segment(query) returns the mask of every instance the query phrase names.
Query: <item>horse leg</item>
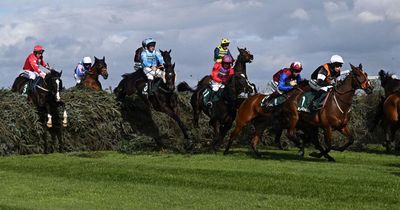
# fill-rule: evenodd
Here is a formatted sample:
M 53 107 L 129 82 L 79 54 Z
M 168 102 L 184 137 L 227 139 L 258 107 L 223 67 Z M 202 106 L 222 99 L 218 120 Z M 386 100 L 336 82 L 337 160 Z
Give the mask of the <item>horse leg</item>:
M 199 126 L 198 122 L 199 120 L 200 111 L 199 102 L 200 101 L 198 97 L 198 93 L 196 92 L 192 95 L 191 99 L 191 103 L 193 111 L 193 121 L 194 127 L 198 128 Z
M 62 105 L 61 105 L 63 109 L 63 118 L 62 125 L 63 127 L 67 127 L 68 123 L 68 119 L 67 119 L 68 117 L 67 112 L 65 106 L 65 105 L 63 102 Z
M 341 133 L 347 137 L 347 141 L 344 145 L 340 147 L 334 146 L 332 146 L 332 149 L 335 150 L 342 152 L 346 149 L 351 145 L 352 145 L 354 141 L 353 134 L 352 136 L 351 132 L 347 126 L 343 128 L 340 131 Z
M 259 129 L 263 126 L 259 124 L 261 123 L 259 123 L 255 122 L 255 131 L 253 137 L 251 141 L 251 145 L 252 149 L 254 152 L 256 156 L 257 157 L 261 157 L 261 155 L 258 151 L 257 149 L 257 145 L 258 145 L 260 141 L 260 137 L 263 130 L 261 129 Z
M 49 104 L 46 104 L 46 105 L 45 109 L 46 107 L 47 116 L 47 120 L 46 124 L 48 128 L 51 128 L 52 126 L 52 115 L 49 113 L 51 113 L 51 109 Z
M 64 152 L 65 148 L 64 149 L 63 135 L 63 131 L 61 127 L 57 132 L 58 146 L 59 151 L 60 153 Z
M 44 154 L 49 154 L 48 145 L 47 129 L 45 127 L 44 132 L 42 136 L 44 143 Z
M 236 118 L 236 125 L 233 131 L 231 132 L 230 137 L 228 141 L 228 145 L 227 143 L 224 153 L 224 155 L 228 154 L 230 148 L 233 141 L 233 139 L 235 139 L 237 137 L 241 130 L 247 123 L 246 123 L 242 121 L 238 119 L 240 118 Z
M 235 120 L 236 124 L 234 130 L 231 132 L 229 140 L 224 152 L 225 155 L 228 154 L 230 148 L 233 141 L 239 134 L 242 128 L 248 124 L 255 116 L 257 114 L 253 113 L 249 113 L 246 111 L 241 111 L 241 109 L 239 109 Z
M 384 148 L 385 147 L 387 152 L 390 152 L 391 150 L 391 142 L 390 131 L 389 131 L 390 129 L 388 124 L 386 122 L 383 126 L 383 128 L 385 135 L 385 142 L 383 144 Z
M 393 150 L 396 151 L 400 148 L 399 147 L 396 143 L 396 139 L 395 138 L 397 127 L 396 125 L 392 125 L 390 128 L 390 138 L 391 136 L 390 140 L 391 148 L 395 149 Z
M 220 132 L 220 122 L 214 119 L 212 119 L 211 118 L 210 123 L 213 127 L 214 131 L 214 135 L 212 145 L 212 150 L 214 151 L 218 151 L 218 147 Z
M 223 143 L 223 141 L 227 133 L 232 126 L 232 122 L 228 122 L 224 124 L 221 124 L 220 129 L 219 141 L 219 145 L 222 145 Z
M 335 161 L 335 159 L 328 154 L 330 152 L 332 145 L 332 129 L 329 127 L 327 127 L 324 132 L 324 137 L 326 146 L 326 150 L 325 148 L 323 155 L 328 161 Z

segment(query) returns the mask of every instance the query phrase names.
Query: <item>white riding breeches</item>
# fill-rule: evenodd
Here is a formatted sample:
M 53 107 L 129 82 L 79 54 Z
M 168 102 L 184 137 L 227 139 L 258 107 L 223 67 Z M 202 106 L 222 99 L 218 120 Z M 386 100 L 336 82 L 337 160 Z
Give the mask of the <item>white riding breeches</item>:
M 39 77 L 39 74 L 35 72 L 27 70 L 23 70 L 24 73 L 28 75 L 29 75 L 29 79 L 34 80 L 35 80 L 38 75 Z
M 84 77 L 80 77 L 76 74 L 74 74 L 74 77 L 77 84 L 80 84 L 81 83 L 81 79 Z
M 154 78 L 164 78 L 164 76 L 165 72 L 159 69 L 153 70 L 149 67 L 145 67 L 143 70 L 143 71 L 149 80 L 154 80 Z
M 213 91 L 216 92 L 221 88 L 224 88 L 224 85 L 221 83 L 215 82 L 217 81 L 212 80 L 210 83 L 210 85 Z

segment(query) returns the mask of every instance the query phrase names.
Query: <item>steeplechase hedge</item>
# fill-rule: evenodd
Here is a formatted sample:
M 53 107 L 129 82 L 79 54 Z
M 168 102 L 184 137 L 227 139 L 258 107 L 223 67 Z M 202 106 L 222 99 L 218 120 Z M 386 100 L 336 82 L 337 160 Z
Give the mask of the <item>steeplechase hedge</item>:
M 68 116 L 68 128 L 59 128 L 63 135 L 63 144 L 67 151 L 110 150 L 117 150 L 128 153 L 146 150 L 159 150 L 165 149 L 184 153 L 184 139 L 181 131 L 176 123 L 164 113 L 158 112 L 148 107 L 142 99 L 136 96 L 128 97 L 124 103 L 116 101 L 114 95 L 104 91 L 98 92 L 82 89 L 71 88 L 62 92 L 61 96 L 66 105 Z M 17 94 L 5 89 L 0 89 L 0 96 L 0 151 L 0 155 L 20 154 L 43 153 L 43 135 L 47 135 L 51 146 L 56 147 L 59 142 L 52 142 L 47 130 L 39 120 L 38 114 L 34 106 L 27 103 L 26 97 Z M 355 97 L 352 111 L 351 128 L 354 132 L 355 142 L 353 149 L 362 149 L 366 143 L 383 143 L 383 132 L 379 130 L 373 133 L 368 132 L 366 124 L 368 118 L 370 118 L 375 109 L 379 99 L 379 91 L 371 95 Z M 207 150 L 213 135 L 212 128 L 208 126 L 208 118 L 202 115 L 199 128 L 194 128 L 192 122 L 192 109 L 189 103 L 190 93 L 179 93 L 179 113 L 182 119 L 188 127 L 197 151 Z M 251 126 L 247 126 L 235 144 L 247 145 L 251 130 Z M 272 144 L 272 138 L 265 132 L 264 141 L 268 144 Z M 338 134 L 335 139 L 341 141 L 344 137 Z

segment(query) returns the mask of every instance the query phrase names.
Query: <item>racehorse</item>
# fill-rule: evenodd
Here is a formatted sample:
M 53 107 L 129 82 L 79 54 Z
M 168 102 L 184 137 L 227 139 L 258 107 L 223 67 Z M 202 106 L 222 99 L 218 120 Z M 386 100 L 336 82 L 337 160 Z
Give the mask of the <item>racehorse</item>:
M 399 122 L 399 112 L 400 114 L 399 105 L 400 80 L 393 78 L 391 73 L 385 72 L 384 70 L 380 70 L 379 77 L 381 85 L 385 92 L 385 97 L 381 96 L 381 99 L 377 107 L 376 111 L 375 116 L 369 124 L 369 130 L 372 132 L 381 121 L 385 135 L 385 141 L 384 145 L 387 151 L 391 150 L 393 145 L 395 148 L 395 150 L 400 150 L 399 141 L 396 145 L 395 138 L 395 134 L 400 125 Z
M 61 126 L 59 126 L 60 120 L 58 114 L 58 108 L 61 107 L 63 112 L 62 127 L 67 127 L 67 113 L 64 102 L 61 101 L 60 92 L 62 89 L 62 82 L 61 78 L 62 72 L 58 72 L 52 68 L 49 73 L 47 73 L 44 79 L 40 78 L 33 89 L 28 92 L 28 98 L 36 107 L 38 111 L 41 123 L 48 128 L 49 133 L 50 132 L 53 143 L 58 139 L 59 152 L 63 152 L 63 139 Z M 21 93 L 24 85 L 21 81 L 21 79 L 17 78 L 13 85 L 12 91 L 16 92 Z M 47 133 L 43 133 L 44 145 L 44 153 L 48 153 L 49 151 L 47 139 Z
M 242 128 L 251 122 L 252 122 L 255 128 L 253 136 L 251 142 L 251 147 L 256 155 L 260 157 L 260 155 L 257 149 L 257 146 L 260 141 L 263 132 L 267 126 L 272 127 L 276 131 L 275 142 L 279 142 L 282 133 L 282 129 L 287 128 L 282 125 L 288 124 L 277 121 L 278 117 L 277 117 L 280 113 L 276 108 L 272 108 L 266 111 L 261 105 L 262 101 L 264 100 L 267 95 L 261 94 L 257 94 L 246 99 L 240 106 L 237 112 L 235 123 L 235 127 L 231 134 L 227 145 L 225 149 L 224 154 L 228 153 L 234 138 L 235 139 L 238 136 Z M 294 95 L 307 90 L 310 88 L 307 80 L 303 80 L 302 82 L 297 85 L 294 89 L 286 93 L 285 97 L 288 98 Z M 295 143 L 299 144 L 297 141 Z
M 385 94 L 385 96 L 381 96 L 380 102 L 379 103 L 376 109 L 375 116 L 369 121 L 368 122 L 368 128 L 370 132 L 373 132 L 377 125 L 382 121 L 384 114 L 383 105 L 387 97 L 392 94 L 396 92 L 400 91 L 400 80 L 398 79 L 394 79 L 392 74 L 383 70 L 380 70 L 378 76 L 379 74 L 379 78 L 381 86 L 384 90 Z
M 395 136 L 396 132 L 400 127 L 400 92 L 397 92 L 390 95 L 384 100 L 382 108 L 383 108 L 383 127 L 385 135 L 385 139 L 386 143 L 385 145 L 387 151 L 391 151 L 393 146 L 395 151 L 400 151 L 400 142 L 398 141 L 396 142 Z
M 170 54 L 171 50 L 165 51 L 160 50 L 165 62 L 164 66 L 165 78 L 165 82 L 161 81 L 160 80 L 163 80 L 159 78 L 153 82 L 156 84 L 158 80 L 160 83 L 159 87 L 155 90 L 153 94 L 147 96 L 147 97 L 142 94 L 142 91 L 147 81 L 147 78 L 143 71 L 138 71 L 131 73 L 122 75 L 123 78 L 118 85 L 114 90 L 114 94 L 117 96 L 117 100 L 122 101 L 126 98 L 125 97 L 133 94 L 137 92 L 142 98 L 157 111 L 164 112 L 172 118 L 177 122 L 184 135 L 185 139 L 188 139 L 187 147 L 190 147 L 189 135 L 186 127 L 180 118 L 177 111 L 178 105 L 178 100 L 177 95 L 175 91 L 175 86 L 176 74 L 174 69 L 175 67 L 175 63 L 172 64 Z
M 240 48 L 238 47 L 239 54 L 235 62 L 235 64 L 233 68 L 235 73 L 240 73 L 244 74 L 246 79 L 248 79 L 247 74 L 246 67 L 246 63 L 250 63 L 252 62 L 254 58 L 252 54 L 245 48 Z M 197 87 L 199 88 L 203 88 L 208 86 L 211 80 L 211 75 L 207 75 L 198 81 Z M 248 93 L 252 95 L 253 95 L 258 92 L 257 91 L 255 84 L 251 83 L 247 80 L 249 86 L 252 87 L 251 92 Z
M 354 94 L 357 89 L 362 89 L 369 95 L 372 91 L 372 87 L 368 79 L 367 73 L 363 71 L 361 63 L 357 68 L 350 63 L 351 70 L 341 83 L 331 89 L 328 96 L 325 99 L 325 103 L 323 107 L 315 112 L 298 112 L 298 104 L 304 93 L 300 93 L 289 98 L 288 103 L 284 105 L 283 110 L 284 114 L 289 121 L 288 137 L 293 140 L 296 139 L 296 127 L 300 125 L 304 128 L 307 128 L 306 133 L 310 134 L 311 140 L 319 151 L 321 153 L 311 153 L 310 155 L 314 157 L 320 158 L 323 156 L 330 161 L 335 161 L 335 159 L 328 154 L 331 149 L 343 151 L 355 141 L 348 127 L 348 123 L 350 120 L 352 103 Z M 342 146 L 332 145 L 332 134 L 333 130 L 337 130 L 347 137 L 347 140 Z M 325 149 L 320 144 L 318 138 L 318 128 L 322 128 L 324 132 Z
M 379 77 L 382 88 L 384 88 L 385 93 L 385 97 L 387 97 L 393 93 L 399 91 L 400 91 L 400 80 L 398 79 L 393 78 L 393 74 L 383 71 L 385 70 L 380 70 L 379 73 Z
M 82 86 L 93 90 L 98 91 L 102 90 L 102 86 L 99 80 L 99 75 L 100 75 L 105 79 L 109 78 L 108 77 L 107 65 L 105 61 L 105 57 L 104 55 L 102 59 L 97 59 L 99 58 L 95 57 L 95 61 L 92 67 L 86 72 L 85 73 L 81 83 L 76 85 L 80 88 Z
M 188 91 L 193 92 L 191 99 L 191 103 L 193 110 L 193 122 L 196 127 L 198 127 L 199 116 L 202 111 L 208 116 L 210 117 L 209 124 L 213 127 L 214 131 L 214 136 L 212 145 L 212 149 L 218 150 L 218 147 L 222 142 L 226 134 L 231 127 L 236 115 L 236 100 L 240 93 L 247 91 L 252 88 L 248 84 L 247 80 L 244 74 L 240 73 L 236 73 L 229 77 L 225 85 L 225 87 L 221 92 L 220 100 L 214 104 L 212 108 L 208 108 L 206 104 L 203 103 L 203 92 L 207 89 L 198 87 L 195 89 L 191 88 L 186 82 L 183 82 L 178 85 L 178 92 Z

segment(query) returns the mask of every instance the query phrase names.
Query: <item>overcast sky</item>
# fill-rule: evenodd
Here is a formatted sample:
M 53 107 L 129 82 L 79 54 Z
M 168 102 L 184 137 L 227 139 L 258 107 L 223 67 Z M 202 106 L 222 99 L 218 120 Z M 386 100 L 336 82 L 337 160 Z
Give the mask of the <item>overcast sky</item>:
M 254 62 L 248 65 L 248 75 L 251 80 L 262 86 L 271 79 L 273 73 L 297 60 L 304 63 L 303 77 L 309 78 L 312 71 L 322 64 L 328 61 L 332 54 L 340 54 L 346 62 L 344 69 L 349 69 L 349 63 L 356 64 L 362 63 L 367 73 L 376 75 L 379 70 L 383 69 L 399 74 L 400 58 L 400 0 L 353 0 L 335 1 L 297 0 L 245 1 L 227 0 L 214 1 L 210 0 L 160 0 L 146 1 L 142 0 L 128 1 L 124 0 L 102 1 L 39 1 L 15 1 L 1 0 L 0 5 L 0 87 L 9 88 L 21 69 L 26 57 L 32 50 L 35 43 L 45 46 L 45 60 L 58 70 L 63 70 L 63 82 L 68 87 L 74 86 L 73 69 L 83 56 L 105 56 L 110 76 L 107 80 L 100 79 L 103 87 L 116 86 L 121 78 L 121 74 L 133 71 L 133 57 L 134 51 L 145 37 L 154 37 L 157 41 L 157 48 L 165 50 L 172 49 L 171 57 L 175 62 L 179 81 L 185 80 L 193 84 L 204 75 L 210 73 L 213 63 L 213 51 L 223 36 L 231 40 L 230 48 L 235 58 L 238 54 L 236 47 L 247 47 L 254 56 Z

